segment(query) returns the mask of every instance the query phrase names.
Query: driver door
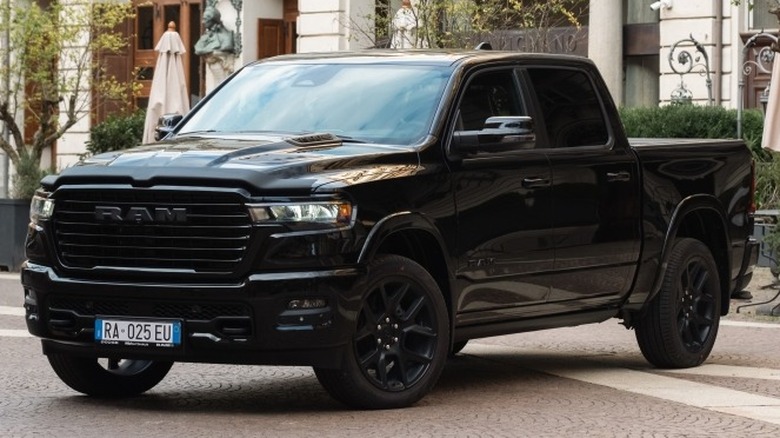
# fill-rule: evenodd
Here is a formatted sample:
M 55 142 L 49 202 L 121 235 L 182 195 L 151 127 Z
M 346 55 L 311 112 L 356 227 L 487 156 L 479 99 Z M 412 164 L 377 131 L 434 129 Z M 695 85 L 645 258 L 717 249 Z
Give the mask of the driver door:
M 468 325 L 513 319 L 539 310 L 537 305 L 545 302 L 550 292 L 550 281 L 545 275 L 553 269 L 554 243 L 550 237 L 551 219 L 551 170 L 545 153 L 534 149 L 533 145 L 471 154 L 453 163 L 453 178 L 458 219 L 458 259 L 457 278 L 461 292 L 456 302 L 456 325 Z M 479 131 L 484 127 L 486 119 L 493 116 L 527 116 L 514 68 L 507 67 L 476 72 L 468 81 L 458 102 L 454 131 Z

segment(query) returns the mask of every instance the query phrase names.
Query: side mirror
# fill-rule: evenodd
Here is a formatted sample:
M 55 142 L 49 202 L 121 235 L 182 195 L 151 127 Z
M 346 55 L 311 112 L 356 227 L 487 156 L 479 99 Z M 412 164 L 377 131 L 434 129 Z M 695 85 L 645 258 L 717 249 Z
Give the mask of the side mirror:
M 497 152 L 521 149 L 529 149 L 535 146 L 536 137 L 533 119 L 528 116 L 495 116 L 487 118 L 482 130 L 464 131 L 454 131 L 451 146 L 453 151 L 462 154 L 474 154 L 480 152 Z
M 183 119 L 183 115 L 177 114 L 165 114 L 158 119 L 158 122 L 155 128 L 155 135 L 154 137 L 156 141 L 160 141 L 173 131 L 176 125 Z

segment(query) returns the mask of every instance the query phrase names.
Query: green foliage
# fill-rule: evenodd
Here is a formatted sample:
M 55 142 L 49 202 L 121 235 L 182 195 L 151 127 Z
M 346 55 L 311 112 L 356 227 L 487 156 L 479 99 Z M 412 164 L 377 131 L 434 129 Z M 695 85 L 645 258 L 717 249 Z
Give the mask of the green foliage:
M 40 162 L 33 157 L 27 154 L 22 154 L 20 158 L 19 163 L 16 168 L 16 172 L 12 179 L 13 188 L 12 197 L 18 199 L 31 199 L 36 191 L 40 186 L 40 180 L 52 172 L 40 168 Z
M 553 27 L 569 26 L 580 27 L 579 17 L 584 16 L 588 2 L 581 0 L 486 0 L 474 1 L 452 0 L 412 0 L 417 21 L 417 41 L 415 45 L 421 47 L 460 48 L 472 48 L 479 42 L 485 39 L 485 35 L 495 31 L 530 29 L 534 30 L 533 39 L 529 45 L 537 51 L 546 51 L 548 45 L 543 41 L 546 37 L 546 30 Z M 356 21 L 350 22 L 353 32 L 362 35 L 373 42 L 375 46 L 385 46 L 393 33 L 392 20 L 396 10 L 388 0 L 378 5 L 375 12 L 363 18 L 372 25 L 367 27 Z
M 628 137 L 685 138 L 735 138 L 737 127 L 737 114 L 735 110 L 729 110 L 719 106 L 679 105 L 669 105 L 660 107 L 638 108 L 624 108 L 619 111 Z M 758 134 L 759 144 L 762 126 L 762 116 L 759 110 L 744 111 L 744 130 L 760 128 L 750 135 Z
M 628 137 L 662 138 L 736 138 L 737 124 L 737 111 L 717 106 L 682 105 L 667 105 L 669 106 L 642 108 L 620 108 L 620 116 Z M 763 130 L 763 113 L 759 110 L 744 110 L 743 115 L 743 138 L 757 158 L 762 160 L 767 158 L 766 153 L 760 149 Z
M 90 132 L 90 137 L 86 145 L 88 152 L 93 155 L 111 151 L 125 149 L 139 145 L 142 140 L 145 121 L 145 111 L 139 110 L 132 114 L 128 115 L 114 115 L 110 116 L 103 122 L 97 125 L 93 126 Z
M 780 158 L 776 152 L 765 152 L 771 159 L 764 161 L 756 161 L 756 203 L 758 209 L 780 209 Z
M 133 3 L 122 0 L 105 0 L 98 2 L 46 2 L 46 7 L 35 1 L 13 1 L 0 3 L 0 34 L 8 36 L 8 42 L 0 47 L 0 59 L 10 60 L 0 66 L 0 121 L 10 133 L 10 142 L 0 137 L 0 149 L 7 154 L 18 172 L 24 172 L 28 165 L 39 165 L 43 151 L 50 147 L 81 119 L 91 114 L 94 93 L 104 101 L 113 100 L 125 101 L 137 88 L 137 84 L 120 83 L 114 76 L 108 74 L 104 64 L 105 54 L 120 52 L 130 41 L 117 31 L 126 20 L 133 17 L 134 9 Z M 20 173 L 14 180 L 21 184 L 38 176 L 32 170 L 29 177 Z M 28 190 L 17 187 L 13 192 L 18 196 L 27 196 Z M 34 132 L 31 136 L 25 134 L 31 127 Z

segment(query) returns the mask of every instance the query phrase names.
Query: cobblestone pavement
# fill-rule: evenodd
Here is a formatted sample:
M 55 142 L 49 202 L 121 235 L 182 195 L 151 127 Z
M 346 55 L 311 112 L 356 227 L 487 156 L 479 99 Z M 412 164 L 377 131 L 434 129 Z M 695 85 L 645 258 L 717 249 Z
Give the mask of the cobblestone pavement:
M 229 436 L 292 437 L 468 437 L 580 437 L 780 437 L 780 317 L 762 317 L 743 311 L 729 316 L 723 323 L 714 351 L 706 364 L 685 374 L 653 369 L 641 357 L 632 332 L 612 320 L 604 323 L 471 341 L 461 354 L 450 360 L 436 389 L 413 408 L 389 411 L 350 411 L 328 397 L 309 368 L 176 364 L 163 382 L 145 395 L 128 399 L 94 399 L 76 394 L 58 380 L 41 353 L 38 341 L 26 335 L 21 314 L 21 288 L 14 276 L 1 275 L 0 286 L 0 436 L 117 437 Z M 772 292 L 757 289 L 774 278 L 761 274 L 751 284 L 755 302 Z

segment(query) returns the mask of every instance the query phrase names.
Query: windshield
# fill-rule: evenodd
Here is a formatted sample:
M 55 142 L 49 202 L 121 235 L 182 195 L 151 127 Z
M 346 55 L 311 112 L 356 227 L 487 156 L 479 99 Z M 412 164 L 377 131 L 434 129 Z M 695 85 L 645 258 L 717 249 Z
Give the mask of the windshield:
M 443 67 L 377 64 L 262 64 L 243 69 L 196 112 L 177 133 L 181 136 L 190 133 L 240 133 L 273 132 L 296 134 L 329 132 L 347 139 L 379 143 L 406 144 L 416 143 L 427 134 L 450 73 Z

